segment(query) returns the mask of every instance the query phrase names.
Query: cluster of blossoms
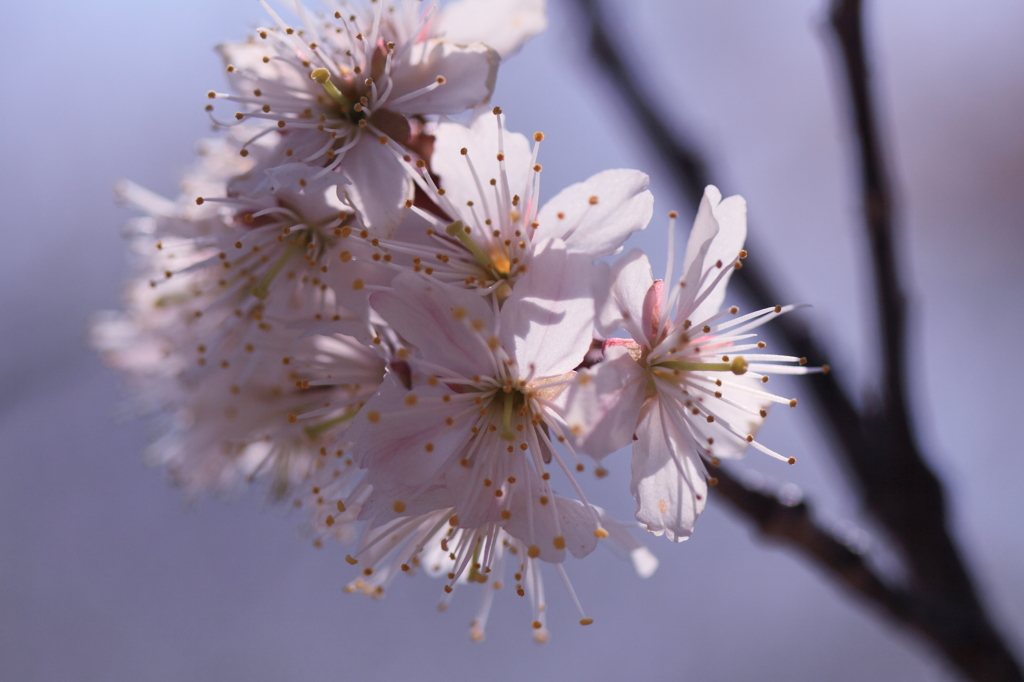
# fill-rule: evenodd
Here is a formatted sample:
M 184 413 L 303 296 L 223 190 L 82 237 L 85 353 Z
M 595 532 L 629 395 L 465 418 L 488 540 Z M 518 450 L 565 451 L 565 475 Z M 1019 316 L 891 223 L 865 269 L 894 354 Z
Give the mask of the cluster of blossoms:
M 352 590 L 378 596 L 397 574 L 425 571 L 444 579 L 445 602 L 459 584 L 485 584 L 471 636 L 482 638 L 494 593 L 507 581 L 530 602 L 535 638 L 547 639 L 541 564 L 551 564 L 589 625 L 562 565 L 568 555 L 584 558 L 602 541 L 629 557 L 642 577 L 654 571 L 658 562 L 631 534 L 636 524 L 615 521 L 589 501 L 574 477 L 584 466 L 632 443 L 632 489 L 640 526 L 676 541 L 685 540 L 704 506 L 710 477 L 704 465 L 754 447 L 779 458 L 754 439 L 771 403 L 796 403 L 764 391 L 765 372 L 806 373 L 800 358 L 763 354 L 751 330 L 788 309 L 777 307 L 746 314 L 722 306 L 726 282 L 744 255 L 745 203 L 708 187 L 693 226 L 679 280 L 673 278 L 671 260 L 664 280 L 654 280 L 646 257 L 634 249 L 609 264 L 631 234 L 648 226 L 653 203 L 646 174 L 631 170 L 606 170 L 541 202 L 540 132 L 530 139 L 506 129 L 503 113 L 489 105 L 499 63 L 545 26 L 543 0 L 462 0 L 441 10 L 406 0 L 379 0 L 316 14 L 296 3 L 294 27 L 265 3 L 272 22 L 246 43 L 221 47 L 232 92 L 210 92 L 209 111 L 227 135 L 206 143 L 179 200 L 168 200 L 126 182 L 120 197 L 146 214 L 129 225 L 141 270 L 128 292 L 127 311 L 106 316 L 94 328 L 95 343 L 167 427 L 149 455 L 191 494 L 228 489 L 243 481 L 266 480 L 272 497 L 311 511 L 319 545 L 328 537 L 351 544 Z M 233 119 L 217 107 L 234 103 Z

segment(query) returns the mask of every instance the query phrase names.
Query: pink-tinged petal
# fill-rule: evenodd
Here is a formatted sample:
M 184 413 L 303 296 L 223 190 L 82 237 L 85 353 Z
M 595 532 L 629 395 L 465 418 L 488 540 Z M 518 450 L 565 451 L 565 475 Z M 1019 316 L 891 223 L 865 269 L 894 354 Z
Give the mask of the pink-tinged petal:
M 566 549 L 576 558 L 583 558 L 595 549 L 598 541 L 595 532 L 599 527 L 594 513 L 578 501 L 557 495 L 545 497 L 546 503 L 541 505 L 541 494 L 535 487 L 529 499 L 521 490 L 513 496 L 508 508 L 511 513 L 510 518 L 502 524 L 506 532 L 520 540 L 529 547 L 534 546 L 540 551 L 536 558 L 552 563 L 561 563 L 566 559 Z M 529 522 L 532 515 L 532 528 Z
M 673 541 L 679 542 L 689 538 L 697 518 L 704 508 L 707 492 L 704 466 L 693 449 L 691 436 L 680 431 L 665 410 L 672 409 L 653 397 L 644 405 L 636 432 L 638 440 L 634 444 L 631 462 L 631 490 L 637 503 L 635 518 L 651 532 L 658 535 L 664 534 Z
M 355 146 L 348 150 L 339 170 L 350 184 L 338 184 L 338 197 L 350 204 L 358 213 L 363 224 L 377 235 L 388 236 L 399 224 L 406 211 L 405 202 L 413 198 L 413 184 L 400 160 L 388 146 L 380 144 L 377 138 L 371 135 L 363 134 Z
M 565 419 L 574 437 L 577 449 L 595 458 L 600 459 L 631 443 L 644 397 L 648 374 L 623 347 L 612 346 L 606 352 L 605 360 L 591 368 L 580 371 L 568 391 Z
M 489 376 L 494 374 L 493 353 L 488 346 L 489 339 L 494 336 L 496 326 L 493 312 L 483 298 L 469 290 L 452 287 L 420 275 L 402 272 L 392 281 L 393 291 L 373 293 L 370 298 L 371 305 L 392 327 L 396 332 L 420 350 L 426 360 L 469 378 L 475 375 Z
M 344 181 L 340 175 L 334 172 L 321 174 L 322 168 L 295 161 L 313 155 L 324 145 L 324 138 L 314 130 L 291 129 L 280 135 L 280 143 L 272 150 L 264 154 L 258 163 L 245 173 L 232 178 L 228 184 L 228 196 L 258 197 L 267 193 L 302 193 L 308 189 L 309 193 L 317 192 L 321 189 Z
M 487 183 L 492 178 L 501 178 L 501 168 L 497 159 L 500 118 L 488 112 L 477 117 L 470 128 L 454 122 L 443 122 L 437 127 L 434 150 L 431 160 L 431 168 L 440 177 L 440 185 L 454 206 L 461 208 L 472 202 L 479 216 L 497 216 L 499 209 L 495 193 Z M 526 197 L 531 175 L 532 150 L 526 136 L 507 131 L 502 132 L 504 163 L 511 193 Z M 468 162 L 471 161 L 484 191 L 482 196 Z M 467 150 L 467 156 L 461 153 L 462 148 Z
M 378 393 L 373 396 L 354 419 L 345 437 L 356 444 L 350 454 L 359 466 L 367 469 L 366 482 L 374 486 L 374 491 L 388 491 L 409 486 L 419 486 L 438 476 L 446 459 L 469 439 L 472 423 L 468 416 L 457 417 L 460 407 L 451 402 L 444 402 L 441 397 L 450 391 L 444 386 L 420 386 L 410 392 L 391 371 L 385 378 Z M 451 425 L 446 422 L 450 417 L 453 421 Z
M 571 253 L 584 253 L 596 258 L 617 252 L 631 233 L 646 228 L 653 210 L 653 196 L 647 189 L 649 179 L 646 174 L 633 170 L 609 170 L 597 174 L 585 181 L 566 188 L 546 203 L 539 213 L 537 220 L 540 224 L 535 234 L 535 239 L 561 238 Z
M 358 520 L 370 520 L 369 528 L 376 529 L 400 517 L 409 517 L 425 515 L 438 510 L 452 507 L 453 501 L 447 488 L 439 483 L 425 486 L 402 487 L 385 490 L 374 489 L 360 510 Z M 372 565 L 368 557 L 361 557 L 364 563 Z
M 444 469 L 444 482 L 452 497 L 452 505 L 457 508 L 461 525 L 468 528 L 485 526 L 485 524 L 498 521 L 501 508 L 499 504 L 502 500 L 498 498 L 480 483 L 482 477 L 476 467 L 466 467 L 461 464 L 463 453 L 459 452 L 449 459 Z M 476 443 L 470 443 L 469 447 L 473 448 Z
M 535 378 L 559 376 L 572 370 L 580 364 L 591 345 L 593 334 L 594 309 L 591 280 L 594 265 L 588 257 L 567 253 L 565 244 L 559 240 L 540 245 L 527 273 L 518 279 L 511 295 L 501 309 L 501 335 L 504 346 L 518 364 L 521 377 L 531 374 Z
M 232 90 L 238 93 L 250 93 L 255 85 L 260 88 L 265 98 L 269 101 L 279 98 L 295 99 L 297 92 L 307 91 L 310 102 L 315 103 L 315 90 L 307 75 L 280 59 L 271 59 L 265 62 L 263 58 L 274 53 L 266 45 L 253 42 L 231 43 L 218 45 L 216 49 L 223 59 L 225 66 L 232 66 L 236 68 L 227 71 L 226 76 Z
M 621 257 L 612 265 L 610 293 L 600 311 L 597 327 L 599 333 L 607 338 L 619 328 L 626 330 L 638 344 L 649 345 L 643 325 L 643 303 L 647 294 L 654 282 L 650 264 L 645 254 L 636 248 Z
M 496 50 L 504 60 L 518 51 L 527 40 L 546 29 L 545 0 L 460 0 L 445 6 L 440 18 L 439 32 L 446 41 L 458 44 L 483 43 Z
M 383 106 L 389 110 L 409 116 L 422 114 L 433 115 L 455 115 L 488 101 L 493 91 L 500 57 L 494 50 L 480 43 L 462 47 L 435 39 L 412 45 L 408 61 L 398 65 L 392 71 L 393 90 Z M 438 83 L 440 78 L 444 81 L 438 87 L 403 100 L 404 96 Z
M 637 524 L 633 523 L 626 524 L 617 520 L 602 511 L 600 515 L 601 525 L 608 534 L 608 540 L 607 545 L 614 553 L 623 557 L 628 557 L 639 577 L 647 578 L 654 574 L 660 564 L 657 557 L 632 535 L 631 529 L 638 529 Z
M 744 199 L 737 195 L 722 200 L 720 191 L 710 184 L 705 190 L 688 242 L 683 268 L 685 282 L 689 288 L 685 293 L 695 302 L 718 275 L 718 269 L 711 273 L 699 292 L 695 288 L 704 271 L 714 267 L 719 260 L 727 268 L 743 247 L 746 235 L 746 204 Z M 685 316 L 697 325 L 719 311 L 724 299 L 727 285 L 732 273 L 731 268 L 716 286 L 694 310 L 687 306 Z

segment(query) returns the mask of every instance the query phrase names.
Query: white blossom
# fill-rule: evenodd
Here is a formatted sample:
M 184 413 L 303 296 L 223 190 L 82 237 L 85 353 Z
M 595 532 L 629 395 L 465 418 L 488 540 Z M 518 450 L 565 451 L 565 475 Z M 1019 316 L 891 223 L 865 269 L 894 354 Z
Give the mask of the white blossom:
M 209 97 L 238 103 L 237 122 L 265 120 L 265 129 L 257 135 L 279 133 L 282 140 L 272 156 L 232 184 L 232 194 L 256 195 L 330 177 L 340 197 L 358 213 L 364 226 L 384 235 L 399 223 L 406 200 L 412 197 L 412 183 L 401 167 L 424 117 L 456 114 L 486 102 L 493 90 L 500 55 L 460 29 L 460 45 L 444 39 L 436 7 L 406 0 L 387 1 L 339 5 L 331 17 L 315 15 L 298 2 L 294 8 L 301 25 L 293 28 L 268 3 L 263 3 L 276 25 L 258 30 L 250 42 L 220 46 L 234 94 L 210 92 Z M 508 47 L 521 43 L 530 33 L 516 29 Z M 452 19 L 452 30 L 466 26 Z M 534 10 L 543 18 L 543 6 Z M 526 23 L 536 27 L 536 17 Z
M 749 446 L 793 464 L 754 439 L 772 403 L 796 405 L 796 401 L 769 393 L 760 387 L 769 380 L 766 373 L 801 374 L 809 372 L 802 358 L 758 353 L 766 344 L 754 340 L 753 329 L 794 308 L 778 306 L 739 316 L 737 307 L 720 310 L 729 276 L 746 254 L 742 249 L 746 231 L 745 200 L 737 196 L 723 200 L 716 187 L 708 186 L 698 211 L 683 262 L 683 277 L 671 288 L 653 279 L 647 257 L 635 249 L 618 260 L 612 269 L 612 287 L 599 319 L 605 333 L 620 327 L 629 333 L 630 339 L 610 338 L 604 342 L 605 360 L 592 369 L 581 372 L 571 390 L 566 418 L 581 450 L 599 458 L 633 442 L 631 490 L 637 502 L 636 518 L 651 531 L 677 541 L 687 539 L 706 501 L 708 474 L 702 459 L 738 458 Z M 672 282 L 672 257 L 670 244 L 667 281 Z
M 451 122 L 439 124 L 428 174 L 424 166 L 417 180 L 436 210 L 410 206 L 416 218 L 408 221 L 412 228 L 400 231 L 395 240 L 380 240 L 382 251 L 394 255 L 394 265 L 429 274 L 440 281 L 477 290 L 480 294 L 494 295 L 501 304 L 513 292 L 517 281 L 534 267 L 539 248 L 553 239 L 561 240 L 569 257 L 587 265 L 597 258 L 618 252 L 628 235 L 647 226 L 653 206 L 647 175 L 635 170 L 609 170 L 564 189 L 542 206 L 540 202 L 540 165 L 537 160 L 543 133 L 535 133 L 533 147 L 522 134 L 507 132 L 500 108 L 493 109 L 494 116 L 479 115 L 470 128 Z M 592 280 L 592 273 L 579 273 Z M 432 173 L 441 179 L 435 184 Z

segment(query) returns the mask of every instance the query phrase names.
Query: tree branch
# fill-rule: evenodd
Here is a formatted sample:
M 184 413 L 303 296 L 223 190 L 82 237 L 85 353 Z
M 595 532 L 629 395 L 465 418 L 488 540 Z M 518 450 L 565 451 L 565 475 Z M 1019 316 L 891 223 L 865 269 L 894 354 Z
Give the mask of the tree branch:
M 925 461 L 914 434 L 906 386 L 906 305 L 899 278 L 894 240 L 893 193 L 884 161 L 871 89 L 863 35 L 863 6 L 861 0 L 833 0 L 829 19 L 840 50 L 860 164 L 861 188 L 866 234 L 869 240 L 879 328 L 882 365 L 882 393 L 870 406 L 862 427 L 872 447 L 849 462 L 859 477 L 866 505 L 901 544 L 913 577 L 923 589 L 944 602 L 962 630 L 958 665 L 977 679 L 1023 679 L 1020 669 L 988 619 L 955 542 L 948 531 L 944 489 Z
M 859 0 L 833 0 L 833 24 L 841 42 L 861 158 L 862 180 L 876 294 L 879 308 L 884 392 L 866 415 L 861 415 L 832 373 L 808 381 L 812 400 L 825 418 L 842 460 L 857 479 L 864 505 L 885 526 L 900 547 L 910 569 L 911 584 L 907 591 L 895 591 L 840 552 L 805 524 L 797 531 L 787 525 L 785 538 L 867 598 L 882 606 L 891 616 L 929 637 L 952 663 L 974 680 L 1022 680 L 1020 669 L 988 619 L 946 524 L 942 486 L 926 464 L 913 435 L 904 382 L 905 318 L 892 241 L 892 197 L 884 170 L 875 126 L 862 39 Z M 634 116 L 649 144 L 693 206 L 697 205 L 709 180 L 705 159 L 656 112 L 643 92 L 640 73 L 626 64 L 610 32 L 599 0 L 575 0 L 590 32 L 590 56 L 621 94 L 627 112 Z M 789 349 L 819 362 L 829 361 L 824 347 L 798 319 L 786 316 L 773 323 L 773 331 Z M 757 261 L 748 260 L 733 280 L 756 308 L 778 304 L 780 298 Z M 771 505 L 720 483 L 734 506 L 764 529 L 775 527 L 764 518 L 788 518 Z M 857 567 L 852 574 L 840 567 Z

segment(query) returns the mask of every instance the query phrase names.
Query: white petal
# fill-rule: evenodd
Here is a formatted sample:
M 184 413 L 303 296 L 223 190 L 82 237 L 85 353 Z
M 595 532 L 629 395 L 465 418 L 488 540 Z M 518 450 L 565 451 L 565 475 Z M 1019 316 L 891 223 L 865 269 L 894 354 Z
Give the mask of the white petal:
M 387 146 L 381 145 L 377 139 L 371 135 L 364 134 L 354 147 L 347 151 L 341 167 L 342 173 L 351 184 L 338 186 L 338 196 L 352 205 L 367 228 L 382 236 L 390 234 L 399 224 L 406 211 L 405 202 L 413 197 L 413 184 L 401 162 Z
M 255 87 L 260 89 L 269 101 L 280 97 L 290 99 L 295 98 L 297 92 L 307 91 L 315 94 L 315 90 L 307 77 L 291 65 L 277 59 L 264 62 L 263 58 L 274 52 L 265 45 L 254 42 L 221 44 L 216 47 L 226 66 L 235 66 L 226 75 L 232 90 L 238 93 L 250 93 Z
M 463 47 L 436 40 L 431 40 L 413 45 L 410 61 L 396 66 L 392 73 L 393 91 L 383 106 L 391 111 L 411 116 L 419 114 L 436 115 L 454 115 L 488 101 L 493 91 L 500 57 L 495 51 L 480 43 Z M 401 97 L 436 83 L 442 77 L 445 83 L 431 90 L 394 104 Z
M 509 509 L 512 517 L 502 525 L 507 532 L 529 546 L 534 544 L 539 550 L 539 559 L 557 564 L 564 561 L 566 549 L 576 558 L 583 558 L 597 547 L 596 531 L 598 524 L 594 514 L 578 501 L 556 495 L 545 504 L 539 504 L 540 494 L 535 487 L 530 500 L 523 494 L 513 496 Z M 559 549 L 555 542 L 564 542 L 563 548 Z M 532 514 L 532 530 L 528 515 Z M 533 507 L 528 513 L 527 505 Z
M 654 282 L 650 264 L 645 254 L 636 248 L 621 257 L 612 265 L 610 293 L 599 314 L 598 331 L 602 336 L 609 337 L 619 328 L 627 330 L 636 342 L 645 345 L 649 344 L 643 325 L 643 306 L 646 294 Z
M 576 448 L 598 460 L 631 443 L 644 397 L 647 379 L 647 372 L 621 347 L 612 347 L 607 350 L 605 360 L 594 367 L 580 372 L 568 392 L 568 403 L 565 420 L 576 440 Z
M 647 226 L 653 210 L 653 196 L 647 189 L 649 179 L 646 174 L 633 170 L 608 170 L 597 174 L 585 181 L 566 188 L 546 203 L 536 218 L 540 224 L 536 232 L 536 239 L 559 237 L 565 241 L 570 252 L 586 253 L 595 258 L 615 253 L 630 234 Z
M 439 474 L 446 459 L 470 437 L 471 420 L 464 417 L 449 427 L 445 420 L 456 415 L 459 408 L 438 398 L 449 389 L 442 386 L 422 386 L 410 391 L 390 372 L 377 394 L 372 397 L 354 419 L 345 437 L 357 443 L 350 454 L 360 467 L 368 469 L 366 481 L 374 486 L 375 491 L 385 491 L 423 484 Z M 413 406 L 406 403 L 406 396 L 416 394 L 417 401 Z
M 528 39 L 546 29 L 545 0 L 460 0 L 445 6 L 441 19 L 441 31 L 445 40 L 459 44 L 482 42 L 497 51 L 503 59 L 517 52 Z
M 325 137 L 315 131 L 293 129 L 280 136 L 281 142 L 269 152 L 263 155 L 259 162 L 248 171 L 231 179 L 228 184 L 228 192 L 230 196 L 258 197 L 266 193 L 278 193 L 287 191 L 295 193 L 304 191 L 302 181 L 311 192 L 343 181 L 337 173 L 331 172 L 316 177 L 322 169 L 323 157 L 319 159 L 320 167 L 295 161 L 313 155 L 323 146 Z
M 375 488 L 360 510 L 358 517 L 361 520 L 369 520 L 368 528 L 376 529 L 399 517 L 408 517 L 428 514 L 437 510 L 450 508 L 453 504 L 450 494 L 443 485 L 429 485 L 382 490 Z M 360 557 L 363 562 L 370 565 L 374 563 L 371 559 L 373 552 Z M 395 501 L 402 501 L 401 512 L 396 511 Z
M 486 342 L 495 332 L 495 321 L 491 309 L 483 299 L 472 291 L 449 286 L 413 273 L 403 273 L 396 276 L 392 284 L 394 292 L 377 292 L 370 297 L 371 306 L 403 337 L 419 349 L 427 361 L 448 368 L 464 377 L 494 375 L 493 355 Z M 472 327 L 475 322 L 481 327 L 479 332 Z
M 434 152 L 431 158 L 431 168 L 440 178 L 440 186 L 445 189 L 446 197 L 461 210 L 472 200 L 478 216 L 497 216 L 499 209 L 494 191 L 487 183 L 492 178 L 499 179 L 501 171 L 498 160 L 499 117 L 487 113 L 476 118 L 470 128 L 454 122 L 443 122 L 437 128 Z M 526 196 L 531 172 L 532 151 L 526 136 L 505 130 L 503 134 L 504 163 L 512 195 Z M 467 161 L 467 157 L 460 152 L 465 147 L 483 187 L 482 197 Z
M 600 516 L 602 526 L 608 533 L 608 547 L 615 553 L 624 557 L 628 557 L 633 565 L 634 569 L 641 578 L 647 578 L 654 574 L 659 565 L 658 558 L 630 533 L 630 527 L 637 529 L 637 524 L 625 524 L 611 517 L 606 513 L 602 512 Z
M 558 376 L 572 370 L 581 363 L 592 342 L 594 313 L 591 280 L 593 266 L 589 257 L 568 254 L 564 243 L 556 240 L 539 246 L 540 250 L 532 260 L 529 271 L 518 279 L 511 295 L 501 309 L 501 334 L 505 349 L 512 352 L 523 376 L 532 373 L 535 378 Z
M 707 490 L 703 464 L 692 448 L 690 435 L 680 433 L 665 410 L 671 408 L 655 397 L 644 405 L 637 431 L 638 440 L 633 445 L 631 490 L 637 503 L 635 518 L 650 531 L 658 535 L 664 533 L 670 539 L 677 542 L 687 539 L 691 533 L 695 522 L 705 505 Z
M 746 235 L 746 204 L 744 199 L 737 195 L 722 200 L 720 191 L 710 184 L 706 189 L 688 240 L 683 269 L 685 281 L 689 287 L 695 287 L 703 272 L 719 261 L 728 266 L 743 247 Z M 696 309 L 686 311 L 684 315 L 696 325 L 719 311 L 724 299 L 727 285 L 732 273 L 730 269 L 717 286 Z M 692 289 L 687 292 L 692 300 L 696 300 L 700 292 Z M 705 288 L 717 274 L 712 273 L 704 286 Z

